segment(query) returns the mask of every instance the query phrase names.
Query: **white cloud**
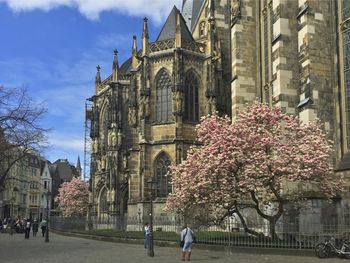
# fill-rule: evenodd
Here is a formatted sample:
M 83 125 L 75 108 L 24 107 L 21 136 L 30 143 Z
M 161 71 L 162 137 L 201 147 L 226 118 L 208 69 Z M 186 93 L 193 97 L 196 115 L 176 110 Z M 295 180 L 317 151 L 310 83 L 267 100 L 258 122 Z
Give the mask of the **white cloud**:
M 61 133 L 56 132 L 52 132 L 54 133 L 49 134 L 49 140 L 50 144 L 53 148 L 66 150 L 71 151 L 82 152 L 84 147 L 84 136 L 74 135 L 68 132 L 66 133 L 59 132 Z
M 48 11 L 55 8 L 63 6 L 74 8 L 78 8 L 79 12 L 91 20 L 97 20 L 102 12 L 107 11 L 114 11 L 133 16 L 146 16 L 152 18 L 153 21 L 158 24 L 168 15 L 170 10 L 174 4 L 179 8 L 182 2 L 181 0 L 0 0 L 0 2 L 6 3 L 10 8 L 17 12 L 25 11 L 29 11 L 37 9 Z

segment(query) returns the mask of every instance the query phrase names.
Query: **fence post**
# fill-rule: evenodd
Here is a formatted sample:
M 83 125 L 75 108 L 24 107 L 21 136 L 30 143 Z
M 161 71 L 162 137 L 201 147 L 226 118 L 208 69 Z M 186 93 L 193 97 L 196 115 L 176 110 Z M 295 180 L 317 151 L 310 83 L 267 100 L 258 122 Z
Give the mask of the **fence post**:
M 299 249 L 300 251 L 302 247 L 301 246 L 301 239 L 300 226 L 298 226 L 298 235 L 299 245 Z

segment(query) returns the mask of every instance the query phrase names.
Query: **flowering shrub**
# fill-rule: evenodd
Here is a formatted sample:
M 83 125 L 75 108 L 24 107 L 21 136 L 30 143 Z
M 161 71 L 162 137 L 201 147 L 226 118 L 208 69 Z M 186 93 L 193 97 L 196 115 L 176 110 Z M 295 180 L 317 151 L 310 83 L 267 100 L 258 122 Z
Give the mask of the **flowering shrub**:
M 85 215 L 88 207 L 89 196 L 88 187 L 88 183 L 83 181 L 78 178 L 74 178 L 69 182 L 63 183 L 59 189 L 59 193 L 56 199 L 58 203 L 60 209 L 65 217 L 78 216 Z
M 222 219 L 233 214 L 237 214 L 241 220 L 246 231 L 253 234 L 258 234 L 247 227 L 241 209 L 249 208 L 255 210 L 258 215 L 270 222 L 272 237 L 276 237 L 274 226 L 283 213 L 285 203 L 297 203 L 305 198 L 305 191 L 313 190 L 323 197 L 328 198 L 335 196 L 341 189 L 339 180 L 335 181 L 331 157 L 333 153 L 332 145 L 318 123 L 303 124 L 297 117 L 283 114 L 280 108 L 271 108 L 267 105 L 256 102 L 239 113 L 233 124 L 228 117 L 220 117 L 215 115 L 204 118 L 197 128 L 197 137 L 202 146 L 190 149 L 185 160 L 181 164 L 172 166 L 171 170 L 173 185 L 173 192 L 168 198 L 165 210 L 185 213 L 192 212 L 191 216 L 213 220 Z

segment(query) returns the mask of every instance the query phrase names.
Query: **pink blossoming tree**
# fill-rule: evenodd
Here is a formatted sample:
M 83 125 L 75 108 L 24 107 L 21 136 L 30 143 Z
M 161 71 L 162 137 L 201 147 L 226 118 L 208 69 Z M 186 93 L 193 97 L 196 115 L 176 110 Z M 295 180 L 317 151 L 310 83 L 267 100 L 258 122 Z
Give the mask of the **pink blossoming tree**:
M 89 195 L 88 187 L 88 183 L 83 181 L 78 178 L 74 178 L 69 182 L 63 183 L 59 189 L 59 193 L 56 199 L 58 203 L 60 209 L 65 217 L 77 216 L 81 216 L 85 215 L 88 207 Z
M 246 232 L 256 235 L 260 234 L 249 228 L 242 213 L 243 209 L 249 208 L 255 210 L 257 214 L 269 222 L 271 238 L 277 238 L 275 227 L 277 220 L 283 215 L 285 203 L 297 203 L 305 198 L 305 191 L 315 191 L 324 198 L 334 197 L 341 190 L 340 182 L 335 180 L 331 158 L 333 153 L 332 145 L 318 123 L 303 124 L 297 117 L 283 114 L 280 108 L 272 108 L 256 101 L 239 114 L 233 123 L 227 118 L 219 117 L 215 115 L 204 118 L 197 128 L 197 137 L 202 146 L 190 149 L 186 159 L 180 164 L 171 167 L 173 186 L 173 192 L 167 200 L 166 210 L 180 212 L 185 214 L 190 211 L 192 217 L 207 217 L 206 220 L 223 219 L 234 214 L 238 215 Z

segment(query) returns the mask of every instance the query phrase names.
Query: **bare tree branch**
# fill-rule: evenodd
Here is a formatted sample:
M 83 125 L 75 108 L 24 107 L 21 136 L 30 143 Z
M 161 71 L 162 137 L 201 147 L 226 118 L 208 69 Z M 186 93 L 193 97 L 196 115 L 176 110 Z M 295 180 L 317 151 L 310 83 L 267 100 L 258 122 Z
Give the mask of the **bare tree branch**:
M 50 130 L 41 127 L 40 122 L 43 117 L 46 113 L 46 108 L 41 104 L 36 103 L 29 95 L 25 87 L 5 88 L 7 87 L 0 86 L 0 192 L 3 188 L 7 177 L 8 177 L 12 167 L 19 161 L 23 159 L 26 154 L 31 151 L 33 152 L 40 153 L 47 145 L 46 133 Z

